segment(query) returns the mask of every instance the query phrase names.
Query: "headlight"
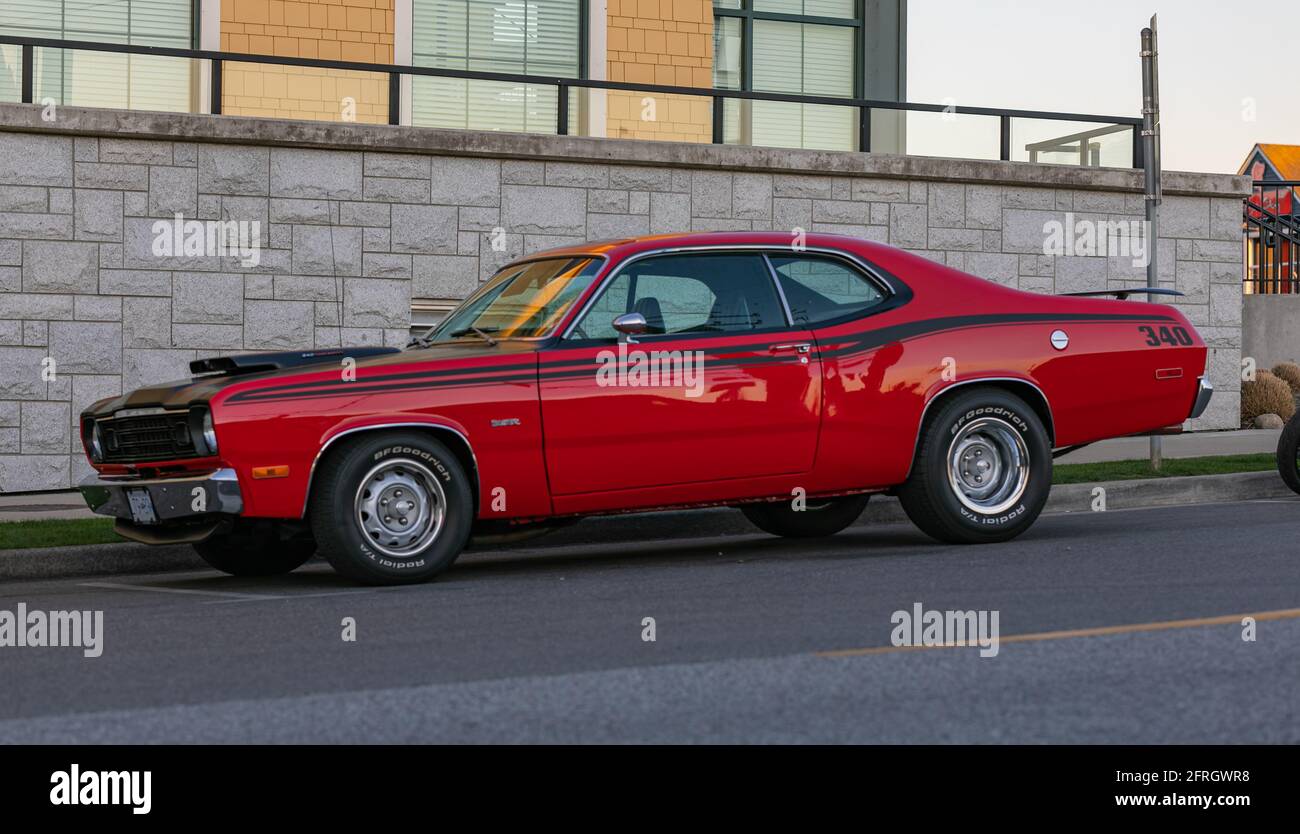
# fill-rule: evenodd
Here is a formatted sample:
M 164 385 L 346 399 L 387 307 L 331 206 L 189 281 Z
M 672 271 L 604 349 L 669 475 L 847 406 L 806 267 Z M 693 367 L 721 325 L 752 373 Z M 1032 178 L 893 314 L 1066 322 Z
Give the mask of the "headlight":
M 215 433 L 215 429 L 211 411 L 206 409 L 203 413 L 202 428 L 202 436 L 210 454 L 216 454 L 218 450 L 217 438 Z
M 92 461 L 100 463 L 103 459 L 103 444 L 101 436 L 100 428 L 97 421 L 90 420 L 90 429 L 87 435 L 87 446 Z

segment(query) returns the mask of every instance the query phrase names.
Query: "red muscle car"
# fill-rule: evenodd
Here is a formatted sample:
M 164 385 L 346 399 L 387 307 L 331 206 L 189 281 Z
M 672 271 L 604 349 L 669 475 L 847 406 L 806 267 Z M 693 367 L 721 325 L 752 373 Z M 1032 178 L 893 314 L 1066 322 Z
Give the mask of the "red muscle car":
M 537 532 L 582 516 L 668 508 L 736 506 L 763 531 L 784 536 L 829 536 L 854 522 L 872 493 L 895 493 L 917 527 L 942 542 L 1000 542 L 1033 524 L 1049 495 L 1054 451 L 1108 438 L 1170 430 L 1203 412 L 1212 390 L 1205 378 L 1206 346 L 1175 308 L 1146 302 L 1034 294 L 1007 288 L 887 246 L 840 236 L 757 232 L 669 235 L 580 245 L 540 252 L 505 266 L 435 328 L 407 346 L 228 356 L 193 362 L 191 379 L 145 388 L 98 402 L 82 414 L 82 438 L 95 473 L 80 486 L 94 511 L 116 517 L 120 534 L 147 543 L 191 542 L 212 566 L 235 575 L 292 571 L 317 551 L 341 573 L 368 584 L 426 581 L 453 563 L 473 536 Z

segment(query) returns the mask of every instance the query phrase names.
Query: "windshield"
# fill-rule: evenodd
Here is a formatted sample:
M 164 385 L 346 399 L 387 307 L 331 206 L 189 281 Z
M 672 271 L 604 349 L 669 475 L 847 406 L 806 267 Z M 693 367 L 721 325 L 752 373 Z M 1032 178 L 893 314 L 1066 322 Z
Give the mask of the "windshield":
M 460 338 L 521 338 L 549 336 L 572 305 L 590 285 L 600 268 L 602 259 L 584 256 L 547 259 L 511 265 L 502 270 L 441 322 L 419 338 L 419 342 L 442 342 Z

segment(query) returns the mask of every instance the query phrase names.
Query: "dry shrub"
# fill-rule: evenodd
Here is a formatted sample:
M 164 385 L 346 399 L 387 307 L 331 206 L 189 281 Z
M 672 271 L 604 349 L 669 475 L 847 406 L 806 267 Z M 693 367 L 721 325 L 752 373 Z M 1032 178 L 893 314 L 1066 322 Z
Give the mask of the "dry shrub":
M 1292 362 L 1283 362 L 1276 365 L 1272 368 L 1272 374 L 1277 377 L 1287 382 L 1293 394 L 1300 393 L 1300 366 Z
M 1254 381 L 1243 381 L 1241 388 L 1241 413 L 1243 425 L 1252 425 L 1255 418 L 1262 414 L 1274 413 L 1286 421 L 1295 413 L 1295 402 L 1290 385 L 1280 377 L 1266 371 L 1257 371 Z

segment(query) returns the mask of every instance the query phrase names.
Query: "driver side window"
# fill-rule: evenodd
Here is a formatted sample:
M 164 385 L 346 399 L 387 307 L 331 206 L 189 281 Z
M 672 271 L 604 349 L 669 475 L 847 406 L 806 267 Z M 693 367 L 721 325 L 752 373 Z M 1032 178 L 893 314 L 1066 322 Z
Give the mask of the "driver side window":
M 635 262 L 621 272 L 594 303 L 572 334 L 576 338 L 615 340 L 619 334 L 612 327 L 613 319 L 626 313 L 641 313 L 650 325 L 646 335 L 741 332 L 786 326 L 785 316 L 770 276 L 760 254 L 665 254 Z

